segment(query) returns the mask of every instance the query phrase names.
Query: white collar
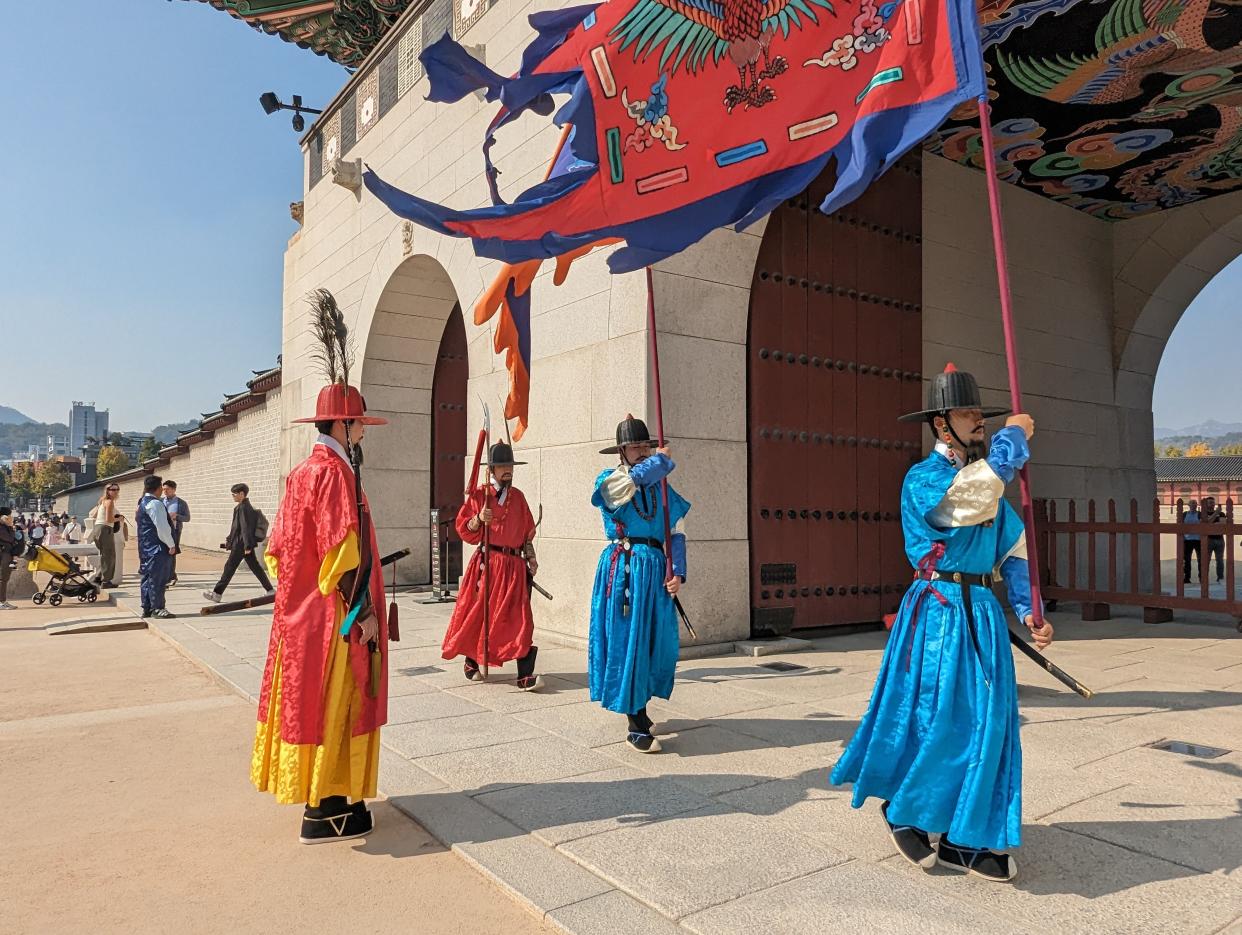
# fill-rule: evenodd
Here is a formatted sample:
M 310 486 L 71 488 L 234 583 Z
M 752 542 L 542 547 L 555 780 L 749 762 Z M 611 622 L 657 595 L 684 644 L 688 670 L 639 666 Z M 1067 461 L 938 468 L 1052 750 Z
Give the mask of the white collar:
M 497 502 L 503 505 L 507 497 L 508 491 L 512 485 L 510 485 L 503 488 L 494 477 L 490 479 L 490 483 L 497 495 Z
M 342 445 L 332 437 L 321 433 L 316 440 L 316 444 L 320 444 L 337 454 L 350 470 L 353 471 L 353 467 L 346 451 Z
M 955 450 L 948 444 L 942 440 L 938 440 L 935 445 L 935 451 L 947 459 L 955 470 L 960 470 L 963 466 L 959 456 Z

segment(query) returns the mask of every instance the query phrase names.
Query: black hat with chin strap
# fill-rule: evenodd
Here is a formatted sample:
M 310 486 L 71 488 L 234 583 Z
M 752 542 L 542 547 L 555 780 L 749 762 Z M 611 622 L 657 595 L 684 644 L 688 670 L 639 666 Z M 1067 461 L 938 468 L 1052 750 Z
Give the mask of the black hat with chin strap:
M 955 409 L 981 409 L 984 419 L 1009 414 L 1011 409 L 996 407 L 983 407 L 979 388 L 975 377 L 967 372 L 957 370 L 954 364 L 948 362 L 944 371 L 935 375 L 932 379 L 928 392 L 926 409 L 901 416 L 899 422 L 926 421 Z
M 600 454 L 618 454 L 625 445 L 644 443 L 652 441 L 647 425 L 643 420 L 635 418 L 632 414 L 627 414 L 626 418 L 618 424 L 616 431 L 616 445 L 600 450 Z
M 527 463 L 515 461 L 512 447 L 508 444 L 501 442 L 492 445 L 489 451 L 488 465 L 491 470 L 497 467 L 508 466 L 523 465 Z

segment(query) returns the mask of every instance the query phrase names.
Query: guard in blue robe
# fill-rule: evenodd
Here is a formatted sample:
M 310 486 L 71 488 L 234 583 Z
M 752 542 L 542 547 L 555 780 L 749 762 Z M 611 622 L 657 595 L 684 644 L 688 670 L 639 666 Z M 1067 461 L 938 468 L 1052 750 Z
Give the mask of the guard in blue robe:
M 591 698 L 608 709 L 628 716 L 627 742 L 642 753 L 661 750 L 645 708 L 651 697 L 670 698 L 679 650 L 678 618 L 673 600 L 686 575 L 685 537 L 680 527 L 691 505 L 669 485 L 668 490 L 668 524 L 672 532 L 672 578 L 667 576 L 664 547 L 665 519 L 660 482 L 676 468 L 668 453 L 654 450 L 648 429 L 642 421 L 629 416 L 617 427 L 617 445 L 600 452 L 620 455 L 620 466 L 600 472 L 595 482 L 591 503 L 600 510 L 608 542 L 599 559 L 593 588 L 589 636 L 588 667 Z
M 984 419 L 1006 410 L 983 410 L 975 378 L 950 366 L 933 380 L 927 409 L 902 418 L 927 420 L 938 438 L 934 451 L 908 471 L 902 489 L 902 519 L 906 553 L 916 572 L 892 627 L 870 704 L 851 742 L 831 773 L 833 784 L 853 783 L 853 807 L 878 797 L 895 846 L 908 859 L 927 870 L 938 864 L 998 881 L 1011 880 L 1017 863 L 1002 850 L 1021 844 L 1021 754 L 1016 680 L 1005 613 L 991 590 L 994 581 L 1003 579 L 1011 606 L 1020 619 L 1031 624 L 1031 597 L 1023 522 L 1003 497 L 1004 487 L 1027 460 L 1033 423 L 1025 414 L 1012 417 L 985 448 Z M 1034 632 L 1041 647 L 1051 641 L 1050 625 Z M 933 834 L 942 835 L 935 849 L 930 841 Z

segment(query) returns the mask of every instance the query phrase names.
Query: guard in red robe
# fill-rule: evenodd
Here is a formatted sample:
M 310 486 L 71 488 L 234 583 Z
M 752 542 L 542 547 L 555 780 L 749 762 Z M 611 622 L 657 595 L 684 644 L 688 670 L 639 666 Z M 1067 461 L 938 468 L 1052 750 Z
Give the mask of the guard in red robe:
M 365 402 L 356 388 L 337 382 L 320 391 L 314 417 L 296 421 L 313 422 L 320 433 L 309 457 L 291 471 L 267 547 L 266 562 L 277 583 L 272 630 L 261 692 L 250 776 L 257 789 L 273 793 L 281 804 L 305 803 L 300 840 L 307 844 L 361 837 L 373 830 L 373 819 L 364 799 L 376 797 L 380 745 L 379 728 L 386 722 L 388 625 L 374 523 L 356 475 L 361 463 L 360 443 L 367 425 L 385 424 L 385 420 L 365 415 Z
M 456 528 L 463 541 L 478 546 L 466 569 L 443 645 L 443 659 L 464 656 L 463 671 L 468 680 L 482 678 L 478 660 L 485 658 L 489 667 L 517 659 L 517 686 L 526 692 L 538 689 L 543 683 L 534 671 L 538 648 L 532 644 L 533 622 L 530 603 L 531 581 L 538 567 L 533 544 L 536 524 L 523 493 L 511 485 L 515 463 L 511 446 L 499 442 L 489 450 L 488 481 L 467 497 L 456 518 Z M 485 615 L 485 591 L 490 612 Z

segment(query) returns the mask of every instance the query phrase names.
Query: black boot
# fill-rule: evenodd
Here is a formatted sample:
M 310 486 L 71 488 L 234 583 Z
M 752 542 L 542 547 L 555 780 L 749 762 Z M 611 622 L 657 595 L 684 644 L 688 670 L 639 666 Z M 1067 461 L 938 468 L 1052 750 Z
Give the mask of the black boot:
M 940 865 L 957 871 L 976 875 L 993 882 L 1008 882 L 1014 879 L 1017 873 L 1016 861 L 1009 855 L 984 849 L 969 848 L 952 844 L 946 836 L 941 838 L 938 848 L 938 860 Z
M 650 733 L 651 723 L 645 712 L 645 708 L 627 716 L 629 731 L 627 735 L 627 743 L 634 749 L 642 753 L 656 753 L 662 751 L 658 740 Z
M 538 647 L 532 645 L 527 654 L 523 657 L 517 660 L 517 676 L 516 684 L 522 691 L 534 691 L 541 687 L 543 683 L 541 678 L 534 673 Z
M 371 832 L 374 826 L 373 816 L 362 801 L 351 806 L 343 795 L 322 798 L 318 807 L 307 806 L 304 813 L 299 841 L 305 845 L 360 838 Z
M 884 802 L 881 808 L 893 844 L 904 857 L 913 864 L 925 870 L 929 870 L 936 865 L 936 853 L 931 844 L 929 836 L 924 830 L 908 825 L 896 825 L 888 817 L 889 802 Z
M 481 679 L 481 676 L 478 663 L 470 657 L 465 657 L 463 665 L 463 675 L 469 680 Z

